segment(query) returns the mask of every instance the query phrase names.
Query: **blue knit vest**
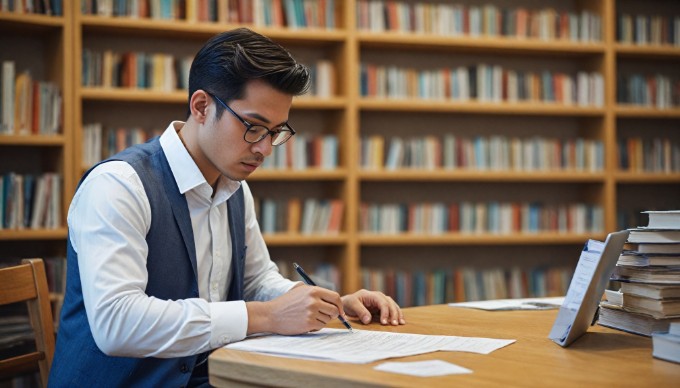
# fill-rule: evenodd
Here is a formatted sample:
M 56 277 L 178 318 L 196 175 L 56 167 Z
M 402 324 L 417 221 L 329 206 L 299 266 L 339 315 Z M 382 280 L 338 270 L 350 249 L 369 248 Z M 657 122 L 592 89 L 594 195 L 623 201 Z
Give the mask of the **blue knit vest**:
M 55 354 L 49 380 L 49 387 L 177 387 L 186 386 L 197 359 L 197 355 L 175 358 L 135 358 L 107 356 L 97 347 L 90 330 L 83 301 L 77 254 L 67 237 L 67 278 L 65 296 L 61 314 Z M 197 278 L 197 260 L 191 220 L 186 198 L 180 193 L 169 165 L 157 137 L 144 144 L 132 147 L 101 163 L 119 159 L 130 164 L 138 174 L 146 192 L 151 207 L 151 226 L 147 235 L 148 253 L 147 261 L 148 279 L 146 294 L 164 300 L 175 300 L 199 297 Z M 243 300 L 245 250 L 245 226 L 243 190 L 239 189 L 227 202 L 229 227 L 232 244 L 232 276 L 228 293 L 228 300 Z M 80 180 L 80 185 L 92 169 Z

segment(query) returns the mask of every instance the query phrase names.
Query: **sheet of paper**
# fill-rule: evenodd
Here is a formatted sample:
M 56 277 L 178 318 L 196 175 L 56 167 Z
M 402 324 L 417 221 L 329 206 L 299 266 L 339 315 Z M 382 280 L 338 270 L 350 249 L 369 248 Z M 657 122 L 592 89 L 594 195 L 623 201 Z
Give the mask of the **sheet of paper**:
M 441 360 L 425 360 L 427 361 L 405 362 L 385 362 L 374 367 L 375 370 L 409 375 L 421 377 L 430 377 L 454 374 L 465 374 L 472 373 L 472 371 L 466 368 Z
M 224 346 L 226 348 L 302 358 L 352 363 L 367 363 L 383 359 L 421 354 L 437 351 L 462 351 L 486 354 L 515 342 L 513 339 L 500 339 L 396 333 L 354 329 L 354 333 L 343 329 L 333 329 L 325 328 L 319 331 L 295 336 L 272 335 L 253 338 Z
M 493 311 L 516 310 L 537 310 L 556 309 L 560 307 L 564 301 L 565 297 L 551 297 L 547 298 L 529 298 L 507 299 L 501 299 L 480 301 L 466 302 L 450 303 L 449 306 L 456 307 L 474 308 L 479 309 Z

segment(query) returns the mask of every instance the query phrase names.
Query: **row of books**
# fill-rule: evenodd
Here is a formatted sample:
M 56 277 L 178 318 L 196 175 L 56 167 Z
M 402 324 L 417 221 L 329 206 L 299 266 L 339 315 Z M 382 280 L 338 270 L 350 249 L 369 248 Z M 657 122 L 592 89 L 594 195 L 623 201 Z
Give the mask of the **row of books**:
M 621 170 L 625 170 L 639 172 L 662 172 L 667 173 L 680 172 L 680 142 L 672 140 L 668 138 L 656 138 L 648 139 L 637 137 L 632 137 L 619 140 L 618 145 L 618 165 Z
M 599 323 L 606 326 L 648 336 L 657 331 L 667 331 L 671 322 L 680 322 L 680 209 L 669 211 L 645 211 L 648 218 L 647 226 L 630 229 L 628 240 L 612 274 L 612 279 L 620 284 L 619 289 L 606 290 L 606 300 L 601 303 Z
M 125 0 L 80 0 L 80 10 L 82 14 L 88 15 L 111 16 L 123 16 L 137 18 L 145 18 L 171 20 L 177 20 L 184 19 L 187 12 L 188 3 L 194 3 L 196 0 L 139 0 L 135 1 Z M 214 1 L 207 2 L 201 1 L 207 5 L 215 6 L 216 2 Z
M 298 28 L 309 28 L 332 29 L 336 28 L 336 0 L 228 0 L 227 21 L 231 23 L 252 24 L 256 26 Z
M 462 101 L 475 100 L 482 102 L 501 102 L 536 101 L 556 103 L 567 105 L 590 106 L 602 107 L 604 103 L 604 80 L 600 73 L 579 71 L 575 75 L 548 71 L 536 72 L 505 69 L 498 65 L 459 66 L 455 68 L 427 70 L 400 67 L 392 65 L 384 66 L 362 63 L 360 67 L 360 96 L 399 99 L 409 98 Z
M 540 267 L 523 269 L 519 267 L 479 269 L 468 267 L 428 270 L 402 270 L 391 268 L 361 268 L 362 288 L 381 291 L 393 297 L 401 307 L 496 299 L 557 296 L 565 294 L 572 274 L 571 269 L 555 267 L 546 268 Z
M 19 14 L 40 14 L 57 16 L 61 16 L 63 13 L 63 0 L 4 0 L 0 2 L 0 12 L 11 12 Z
M 60 88 L 55 83 L 37 81 L 33 79 L 29 71 L 21 71 L 17 76 L 15 61 L 2 61 L 2 75 L 0 79 L 0 135 L 50 135 L 59 133 L 62 125 L 62 96 Z
M 625 13 L 618 15 L 617 32 L 617 40 L 622 43 L 641 45 L 671 45 L 680 46 L 680 16 L 670 15 L 633 15 Z
M 668 76 L 660 74 L 650 75 L 633 74 L 631 75 L 619 75 L 617 78 L 617 102 L 631 104 L 653 107 L 660 109 L 671 108 L 680 106 L 680 78 Z
M 604 150 L 602 141 L 579 138 L 573 139 L 563 139 L 538 137 L 524 138 L 500 136 L 477 136 L 472 138 L 447 134 L 441 137 L 431 136 L 411 138 L 391 137 L 387 142 L 383 136 L 376 135 L 361 137 L 361 167 L 367 169 L 384 169 L 392 170 L 404 168 L 434 169 L 438 168 L 507 171 L 586 171 L 593 172 L 602 171 L 604 167 Z
M 82 86 L 93 87 L 119 87 L 149 89 L 169 92 L 188 89 L 189 74 L 193 57 L 186 57 L 178 58 L 170 54 L 158 53 L 131 52 L 117 53 L 111 50 L 106 50 L 102 52 L 84 49 L 82 61 Z M 335 73 L 334 66 L 331 61 L 323 59 L 309 65 L 311 76 L 309 93 L 318 97 L 332 97 L 335 93 Z
M 89 168 L 98 162 L 107 158 L 133 145 L 140 144 L 162 133 L 162 129 L 153 129 L 151 130 L 138 127 L 132 128 L 126 128 L 122 127 L 114 128 L 106 128 L 100 123 L 91 123 L 83 126 L 83 134 L 82 145 L 83 149 L 82 158 L 82 168 Z
M 266 159 L 260 167 L 264 169 L 288 169 L 301 170 L 309 168 L 316 168 L 328 170 L 337 168 L 339 163 L 338 150 L 338 138 L 334 135 L 321 135 L 311 136 L 298 133 L 282 146 L 274 147 L 270 156 Z
M 475 234 L 505 234 L 555 232 L 560 233 L 600 233 L 603 229 L 603 210 L 601 206 L 581 203 L 557 204 L 494 202 L 465 202 L 456 203 L 387 203 L 381 204 L 364 202 L 360 206 L 360 231 L 383 234 L 393 234 L 406 232 L 436 234 L 455 232 Z
M 501 36 L 519 38 L 535 38 L 543 40 L 563 40 L 587 42 L 602 40 L 602 26 L 601 17 L 595 13 L 585 10 L 578 12 L 559 10 L 553 8 L 529 9 L 523 7 L 505 8 L 492 4 L 478 5 L 473 3 L 469 5 L 444 3 L 370 0 L 357 0 L 357 25 L 359 29 L 374 32 L 390 31 L 434 34 L 448 36 Z
M 161 53 L 128 52 L 118 53 L 108 50 L 101 52 L 84 49 L 82 59 L 82 86 L 97 87 L 121 87 L 151 89 L 165 91 L 173 91 L 188 88 L 189 71 L 193 57 L 177 58 L 173 55 Z
M 283 233 L 281 232 L 308 234 L 338 234 L 342 227 L 344 207 L 344 203 L 337 199 L 314 199 L 310 198 L 302 200 L 298 198 L 282 199 L 256 198 L 255 202 L 256 212 L 262 233 Z
M 402 307 L 494 299 L 556 296 L 565 294 L 573 272 L 568 268 L 553 267 L 511 268 L 496 268 L 480 269 L 464 266 L 456 268 L 423 270 L 413 270 L 390 268 L 369 268 L 365 267 L 360 270 L 361 280 L 361 287 L 382 292 L 394 298 Z M 338 267 L 330 263 L 321 262 L 315 265 L 305 264 L 305 268 L 312 268 L 310 275 L 316 283 L 330 289 L 339 290 L 341 277 Z M 299 279 L 290 262 L 275 260 L 280 272 L 283 276 L 292 280 Z
M 144 18 L 167 20 L 186 20 L 190 22 L 212 22 L 246 24 L 252 24 L 256 26 L 298 28 L 313 28 L 334 29 L 336 25 L 335 0 L 226 0 L 220 3 L 226 3 L 224 8 L 220 7 L 216 0 L 141 0 L 132 2 L 128 0 L 81 0 L 81 13 L 109 17 L 121 17 Z
M 38 175 L 9 172 L 0 177 L 0 229 L 53 229 L 61 227 L 61 189 L 62 183 L 60 175 L 55 173 L 46 173 Z
M 272 154 L 263 163 L 261 168 L 280 169 L 293 169 L 300 170 L 309 168 L 334 169 L 338 167 L 338 141 L 335 135 L 308 136 L 303 134 L 298 134 L 282 146 L 273 148 Z M 82 168 L 88 168 L 96 163 L 113 155 L 133 145 L 144 143 L 153 137 L 158 136 L 162 133 L 162 129 L 128 128 L 123 127 L 113 128 L 105 128 L 102 123 L 91 123 L 83 126 L 83 151 Z

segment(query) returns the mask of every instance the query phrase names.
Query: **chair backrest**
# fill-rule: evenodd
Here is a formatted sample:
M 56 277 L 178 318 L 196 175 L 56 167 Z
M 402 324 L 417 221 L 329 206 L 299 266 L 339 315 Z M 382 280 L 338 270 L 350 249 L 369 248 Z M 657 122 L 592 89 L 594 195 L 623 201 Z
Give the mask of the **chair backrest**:
M 55 341 L 54 326 L 44 263 L 42 259 L 23 259 L 21 265 L 0 269 L 0 306 L 20 302 L 27 302 L 29 317 L 35 336 L 36 351 L 0 360 L 0 378 L 5 378 L 20 375 L 30 371 L 39 370 L 43 386 L 47 386 L 47 381 L 54 353 Z

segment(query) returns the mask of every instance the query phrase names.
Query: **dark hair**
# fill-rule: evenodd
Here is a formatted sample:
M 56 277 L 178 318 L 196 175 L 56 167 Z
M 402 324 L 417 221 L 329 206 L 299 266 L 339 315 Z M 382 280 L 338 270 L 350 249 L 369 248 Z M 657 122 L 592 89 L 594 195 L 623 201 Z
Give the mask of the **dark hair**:
M 196 90 L 204 90 L 217 96 L 226 103 L 235 99 L 242 99 L 247 81 L 259 79 L 264 81 L 277 90 L 290 95 L 300 95 L 306 92 L 309 87 L 310 75 L 308 68 L 295 60 L 287 50 L 267 37 L 245 28 L 241 28 L 224 32 L 214 36 L 204 45 L 196 55 L 191 66 L 189 78 L 189 100 Z M 217 118 L 221 117 L 224 109 L 220 104 L 216 104 L 217 108 Z

